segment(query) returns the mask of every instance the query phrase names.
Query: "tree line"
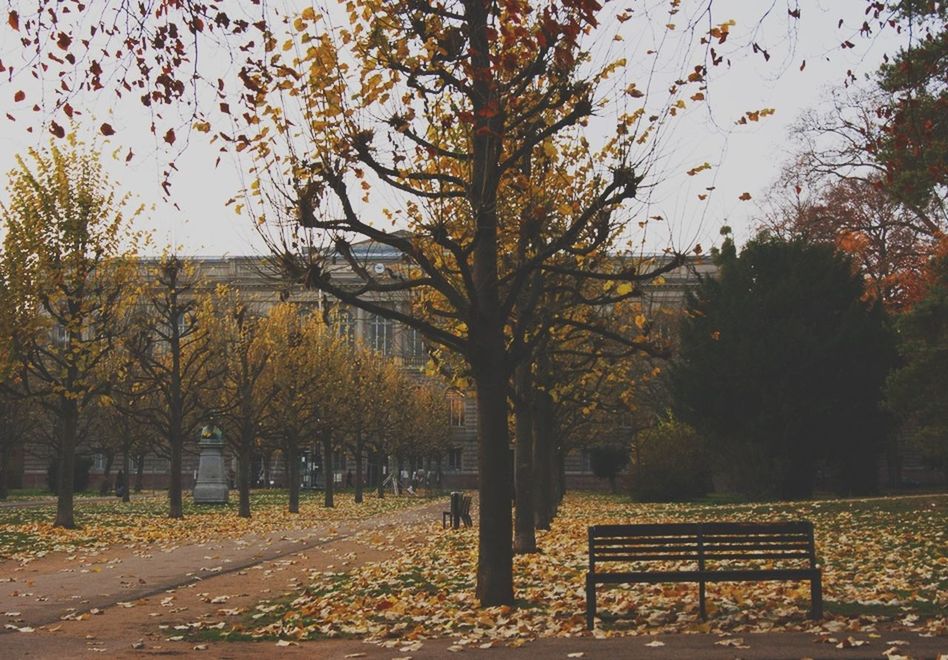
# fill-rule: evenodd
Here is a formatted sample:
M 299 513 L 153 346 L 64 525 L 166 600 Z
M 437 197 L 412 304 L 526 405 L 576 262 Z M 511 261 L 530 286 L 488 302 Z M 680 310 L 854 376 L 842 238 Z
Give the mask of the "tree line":
M 107 456 L 106 483 L 115 457 L 125 478 L 124 499 L 129 499 L 129 478 L 135 467 L 140 475 L 146 453 L 168 460 L 169 517 L 182 517 L 182 462 L 199 428 L 215 418 L 237 460 L 236 482 L 240 516 L 250 516 L 251 465 L 258 457 L 282 456 L 289 492 L 289 511 L 299 512 L 300 462 L 304 450 L 318 444 L 325 472 L 325 505 L 333 506 L 332 466 L 336 455 L 352 455 L 358 476 L 364 475 L 364 456 L 371 456 L 373 484 L 381 482 L 381 467 L 389 456 L 415 461 L 441 457 L 449 441 L 446 387 L 440 382 L 412 376 L 393 360 L 368 349 L 352 337 L 333 310 L 313 311 L 288 302 L 266 308 L 245 299 L 236 288 L 202 282 L 195 262 L 172 255 L 145 259 L 136 254 L 146 237 L 128 228 L 136 213 L 102 169 L 98 153 L 76 142 L 29 153 L 8 177 L 9 199 L 2 209 L 5 234 L 0 259 L 2 346 L 2 469 L 7 469 L 14 442 L 54 459 L 58 526 L 75 527 L 73 500 L 77 460 L 93 452 Z M 363 478 L 354 483 L 356 501 L 363 501 Z

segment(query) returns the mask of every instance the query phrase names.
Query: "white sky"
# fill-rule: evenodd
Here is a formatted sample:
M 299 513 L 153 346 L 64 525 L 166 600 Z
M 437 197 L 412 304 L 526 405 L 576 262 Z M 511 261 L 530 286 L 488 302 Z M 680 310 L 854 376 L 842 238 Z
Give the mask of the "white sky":
M 875 71 L 884 52 L 894 52 L 899 42 L 893 30 L 871 40 L 854 37 L 864 18 L 865 0 L 801 0 L 801 18 L 794 33 L 788 27 L 785 0 L 713 0 L 715 24 L 733 17 L 737 22 L 723 51 L 748 42 L 750 31 L 760 29 L 755 38 L 773 55 L 768 63 L 748 49 L 732 54 L 732 67 L 713 69 L 708 104 L 696 105 L 677 118 L 663 146 L 660 170 L 653 175 L 660 182 L 650 195 L 648 215 L 662 215 L 667 221 L 651 225 L 644 246 L 653 251 L 672 244 L 679 249 L 700 242 L 705 248 L 719 242 L 718 229 L 725 223 L 733 227 L 739 242 L 750 236 L 756 204 L 737 200 L 744 191 L 758 200 L 776 177 L 789 149 L 789 129 L 802 111 L 817 106 L 830 89 L 840 85 L 848 68 L 860 75 Z M 238 216 L 223 203 L 240 189 L 239 164 L 225 155 L 216 169 L 217 150 L 197 135 L 176 162 L 179 172 L 173 179 L 173 197 L 180 210 L 161 198 L 160 180 L 168 156 L 148 131 L 148 118 L 136 100 L 117 106 L 111 94 L 76 98 L 72 105 L 85 111 L 78 130 L 93 136 L 103 121 L 110 121 L 118 133 L 102 146 L 104 151 L 120 150 L 120 157 L 108 166 L 122 186 L 151 207 L 139 225 L 154 232 L 158 252 L 163 245 L 179 245 L 183 253 L 197 255 L 233 255 L 259 253 L 265 249 L 246 216 Z M 647 19 L 639 13 L 620 27 L 625 41 L 611 44 L 610 55 L 626 54 L 632 66 L 626 76 L 644 86 L 636 74 L 647 70 L 640 65 L 655 33 L 662 34 L 668 17 L 659 12 Z M 14 155 L 46 140 L 46 131 L 24 132 L 25 124 L 39 119 L 18 111 L 15 124 L 0 117 L 0 172 L 7 173 L 14 165 Z M 14 111 L 13 91 L 30 85 L 21 78 L 0 81 L 0 95 L 4 112 Z M 8 65 L 17 61 L 12 31 L 4 25 L 0 30 L 0 58 Z M 738 128 L 734 123 L 744 111 L 775 107 L 776 115 Z M 660 52 L 676 75 L 683 47 L 667 43 Z M 683 26 L 685 14 L 707 0 L 682 0 L 683 13 L 672 20 Z M 714 168 L 695 177 L 686 176 L 686 170 L 708 160 Z M 708 185 L 717 187 L 708 202 L 698 202 L 697 195 Z M 761 27 L 757 21 L 773 1 L 773 11 Z M 123 161 L 129 144 L 136 155 L 129 165 Z M 840 49 L 839 44 L 849 38 L 857 45 L 854 49 Z M 603 28 L 615 33 L 617 23 L 606 20 Z M 645 4 L 628 0 L 615 9 Z M 672 42 L 682 32 L 671 33 Z M 803 59 L 807 68 L 798 71 Z

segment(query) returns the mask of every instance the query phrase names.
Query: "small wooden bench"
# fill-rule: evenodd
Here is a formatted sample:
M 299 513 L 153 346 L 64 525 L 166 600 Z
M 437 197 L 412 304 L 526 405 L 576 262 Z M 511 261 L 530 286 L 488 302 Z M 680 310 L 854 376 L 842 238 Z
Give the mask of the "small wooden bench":
M 705 586 L 707 582 L 758 581 L 809 581 L 811 588 L 811 618 L 822 619 L 821 570 L 816 560 L 812 523 L 807 521 L 765 523 L 734 523 L 730 522 L 612 525 L 593 526 L 588 528 L 589 568 L 586 579 L 587 627 L 593 630 L 596 611 L 596 584 L 687 582 L 697 582 L 699 586 L 699 606 L 701 617 L 706 619 Z M 601 564 L 624 564 L 627 570 L 602 569 Z M 650 571 L 656 561 L 663 564 Z M 789 561 L 798 567 L 785 567 Z
M 447 528 L 449 521 L 455 529 L 462 521 L 466 527 L 471 527 L 473 522 L 470 513 L 472 498 L 471 496 L 462 496 L 460 502 L 457 514 L 458 516 L 458 522 L 452 520 L 453 511 L 443 511 L 442 522 L 443 528 Z

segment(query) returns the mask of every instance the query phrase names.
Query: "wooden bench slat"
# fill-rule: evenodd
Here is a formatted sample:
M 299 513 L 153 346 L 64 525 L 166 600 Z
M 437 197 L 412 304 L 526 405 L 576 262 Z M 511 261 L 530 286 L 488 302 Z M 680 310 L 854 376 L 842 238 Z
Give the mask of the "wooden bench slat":
M 700 528 L 707 535 L 720 534 L 746 533 L 755 534 L 769 533 L 782 534 L 808 534 L 812 523 L 805 521 L 787 521 L 783 522 L 748 523 L 740 522 L 673 523 L 654 523 L 619 525 L 596 525 L 588 528 L 596 536 L 607 536 L 611 534 L 617 536 L 666 535 L 696 534 Z
M 611 545 L 632 545 L 661 544 L 678 545 L 684 543 L 696 543 L 699 537 L 698 533 L 673 536 L 654 536 L 648 535 L 629 537 L 615 536 L 593 537 L 594 547 L 607 547 Z M 809 536 L 804 534 L 788 535 L 733 535 L 703 534 L 699 536 L 705 544 L 731 542 L 789 543 L 809 543 Z
M 703 547 L 706 553 L 725 550 L 770 551 L 780 552 L 784 551 L 809 550 L 809 542 L 779 543 L 763 543 L 756 541 L 749 541 L 743 542 L 733 541 L 726 543 L 703 543 L 699 546 L 698 541 L 692 541 L 687 544 L 622 544 L 616 543 L 605 546 L 596 545 L 593 549 L 593 554 L 598 557 L 607 555 L 612 552 L 649 552 L 653 551 L 698 552 L 699 547 Z
M 645 571 L 596 573 L 594 581 L 597 584 L 637 583 L 650 584 L 669 582 L 714 582 L 751 581 L 807 580 L 814 576 L 820 569 L 777 569 L 714 571 L 710 572 L 694 570 L 674 571 Z

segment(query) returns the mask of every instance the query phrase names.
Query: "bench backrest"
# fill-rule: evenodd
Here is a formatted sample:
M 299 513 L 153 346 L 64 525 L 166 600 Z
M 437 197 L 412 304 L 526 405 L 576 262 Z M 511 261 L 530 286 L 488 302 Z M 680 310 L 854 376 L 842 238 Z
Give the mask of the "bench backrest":
M 463 517 L 469 515 L 472 502 L 472 496 L 463 496 L 461 502 L 459 514 Z
M 816 563 L 812 522 L 806 521 L 752 523 L 740 522 L 678 523 L 660 524 L 600 525 L 589 527 L 589 570 L 594 573 L 597 562 L 646 562 L 650 561 L 697 562 L 701 571 L 707 561 L 730 560 L 808 560 L 812 568 Z

